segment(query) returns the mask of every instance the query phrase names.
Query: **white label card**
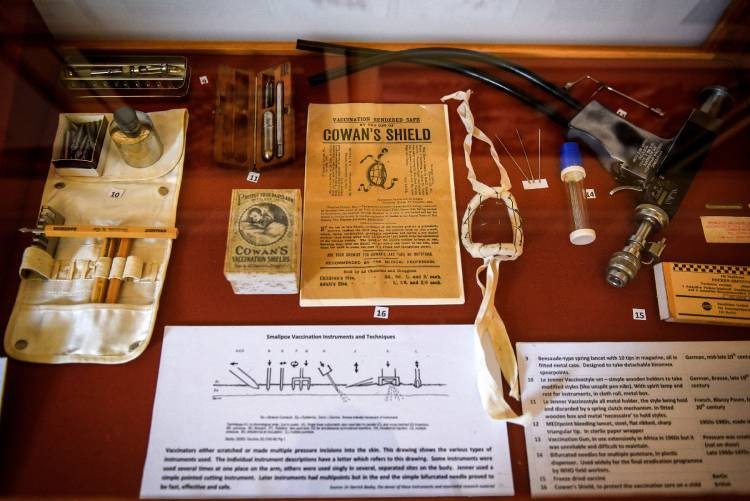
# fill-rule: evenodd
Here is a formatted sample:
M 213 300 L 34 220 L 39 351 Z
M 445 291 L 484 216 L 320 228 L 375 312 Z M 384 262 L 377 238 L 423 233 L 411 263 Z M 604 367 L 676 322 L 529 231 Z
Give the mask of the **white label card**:
M 248 174 L 247 179 L 249 182 L 258 183 L 261 175 L 259 171 L 253 170 L 251 170 Z
M 199 77 L 199 83 L 202 85 L 207 85 L 209 82 L 209 80 L 207 76 L 203 75 Z
M 254 326 L 167 327 L 164 337 L 149 443 L 141 490 L 141 497 L 178 498 L 213 497 L 364 497 L 506 496 L 514 494 L 506 423 L 493 420 L 483 410 L 477 388 L 474 361 L 475 332 L 472 325 Z
M 595 189 L 591 188 L 586 188 L 585 191 L 585 197 L 588 199 L 594 199 L 596 198 L 596 194 Z
M 110 188 L 109 193 L 109 198 L 114 199 L 121 199 L 124 197 L 125 191 L 124 189 L 116 188 Z
M 531 423 L 525 430 L 532 496 L 613 496 L 726 494 L 750 493 L 750 341 L 712 342 L 590 343 L 517 343 L 523 410 L 531 415 Z
M 389 315 L 389 307 L 385 306 L 376 306 L 374 310 L 374 318 L 383 319 L 388 319 Z
M 523 180 L 522 185 L 525 190 L 542 189 L 548 188 L 548 184 L 546 178 L 541 179 Z
M 632 311 L 632 315 L 634 320 L 646 320 L 647 318 L 646 314 L 646 310 L 641 308 L 633 308 Z

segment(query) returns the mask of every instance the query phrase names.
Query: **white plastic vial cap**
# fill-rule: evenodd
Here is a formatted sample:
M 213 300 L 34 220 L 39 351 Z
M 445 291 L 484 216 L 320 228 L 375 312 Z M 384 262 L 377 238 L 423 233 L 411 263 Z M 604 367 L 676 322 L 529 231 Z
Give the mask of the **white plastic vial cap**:
M 569 235 L 570 241 L 573 245 L 587 245 L 591 243 L 596 239 L 596 235 L 595 230 L 588 228 L 573 230 Z

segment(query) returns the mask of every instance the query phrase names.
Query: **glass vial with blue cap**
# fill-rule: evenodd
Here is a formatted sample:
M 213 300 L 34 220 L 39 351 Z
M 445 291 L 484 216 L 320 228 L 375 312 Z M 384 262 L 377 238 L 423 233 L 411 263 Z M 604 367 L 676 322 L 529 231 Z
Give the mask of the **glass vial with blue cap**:
M 581 155 L 578 144 L 574 142 L 567 142 L 562 145 L 560 158 L 561 178 L 566 190 L 567 197 L 571 211 L 571 231 L 569 235 L 570 242 L 575 245 L 586 245 L 592 243 L 596 237 L 596 233 L 590 226 L 583 181 L 587 175 L 582 165 Z

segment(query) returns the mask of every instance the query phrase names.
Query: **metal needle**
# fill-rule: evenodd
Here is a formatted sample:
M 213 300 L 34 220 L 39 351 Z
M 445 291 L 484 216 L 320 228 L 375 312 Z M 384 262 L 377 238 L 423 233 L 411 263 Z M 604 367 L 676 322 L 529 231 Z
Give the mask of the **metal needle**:
M 497 134 L 495 136 L 509 157 L 516 166 L 521 173 L 524 178 L 528 181 L 530 181 L 530 179 L 526 175 L 519 165 L 512 156 L 507 148 Z
M 522 149 L 531 177 L 532 180 L 534 180 L 533 172 L 523 143 L 521 136 L 517 128 L 515 130 L 518 138 L 521 145 Z
M 538 179 L 542 180 L 541 179 L 541 130 L 539 127 L 538 132 Z

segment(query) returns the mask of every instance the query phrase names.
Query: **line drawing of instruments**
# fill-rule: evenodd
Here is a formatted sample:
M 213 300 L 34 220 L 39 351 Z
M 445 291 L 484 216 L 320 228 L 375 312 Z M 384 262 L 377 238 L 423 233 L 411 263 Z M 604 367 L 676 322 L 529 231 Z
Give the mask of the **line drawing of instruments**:
M 345 395 L 333 379 L 331 375 L 332 369 L 330 365 L 324 366 L 323 362 L 320 362 L 321 366 L 317 369 L 321 375 L 327 377 L 330 382 L 333 386 L 336 391 L 341 397 L 342 401 L 347 402 L 349 401 L 349 396 Z

